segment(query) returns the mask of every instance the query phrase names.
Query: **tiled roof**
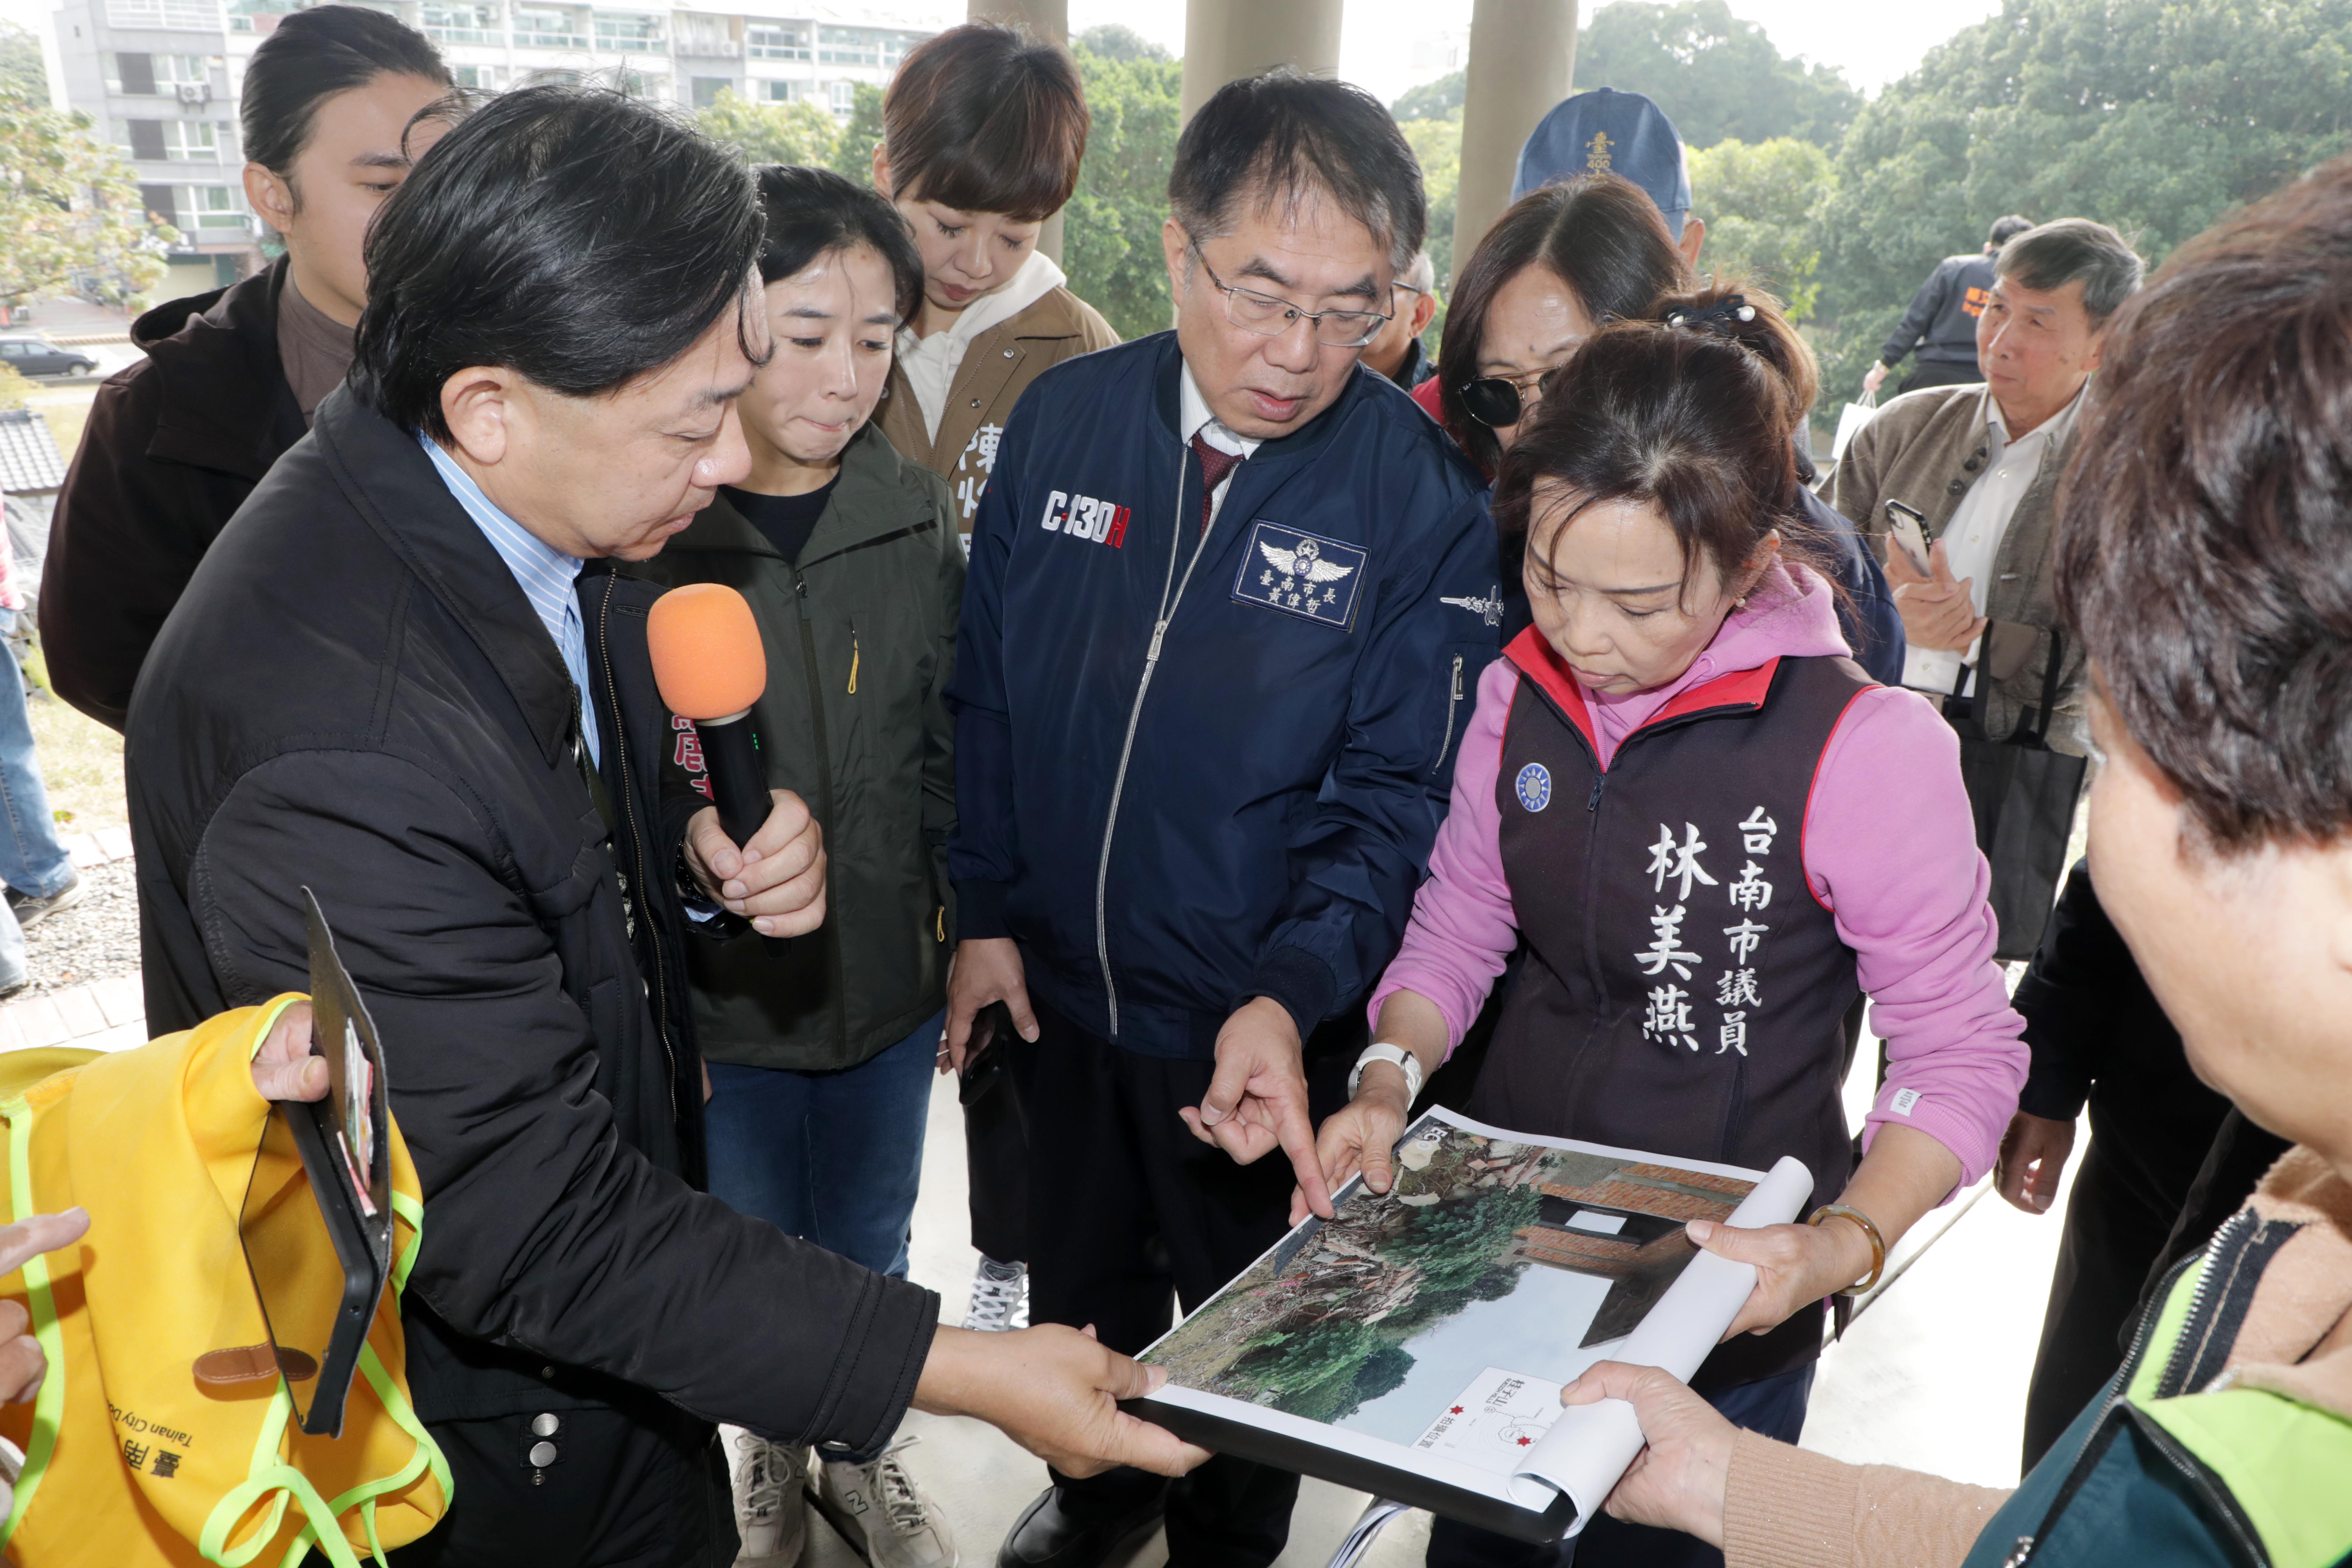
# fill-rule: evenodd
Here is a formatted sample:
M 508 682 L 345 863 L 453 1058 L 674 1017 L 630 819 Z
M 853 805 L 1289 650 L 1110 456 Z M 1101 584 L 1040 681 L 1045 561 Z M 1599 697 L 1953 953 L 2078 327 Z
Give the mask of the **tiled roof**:
M 46 420 L 33 410 L 0 410 L 0 490 L 20 495 L 55 491 L 62 485 L 66 468 Z

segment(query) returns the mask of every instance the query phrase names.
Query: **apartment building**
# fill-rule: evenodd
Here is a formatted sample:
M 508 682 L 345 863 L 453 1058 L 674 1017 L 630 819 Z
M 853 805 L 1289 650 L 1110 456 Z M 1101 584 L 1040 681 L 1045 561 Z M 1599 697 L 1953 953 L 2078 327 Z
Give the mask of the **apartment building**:
M 556 0 L 365 0 L 434 38 L 461 85 L 491 92 L 546 81 L 599 80 L 689 109 L 710 105 L 724 89 L 758 102 L 813 101 L 845 119 L 858 82 L 884 85 L 913 45 L 962 16 L 962 5 L 915 3 L 904 9 L 809 4 L 804 0 L 738 0 L 711 8 L 560 3 Z M 303 0 L 64 0 L 55 17 L 67 98 L 131 159 L 148 208 L 184 233 L 158 299 L 218 287 L 262 265 L 263 229 L 243 197 L 236 108 L 245 62 L 282 16 L 303 6 Z

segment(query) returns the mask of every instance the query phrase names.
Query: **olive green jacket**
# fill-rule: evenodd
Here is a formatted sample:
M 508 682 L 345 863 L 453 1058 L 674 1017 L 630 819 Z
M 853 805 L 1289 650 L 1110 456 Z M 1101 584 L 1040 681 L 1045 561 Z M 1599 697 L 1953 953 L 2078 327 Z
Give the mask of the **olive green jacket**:
M 739 921 L 688 945 L 695 1026 L 705 1056 L 720 1062 L 801 1071 L 856 1066 L 905 1037 L 941 1007 L 955 922 L 943 849 L 954 824 L 952 727 L 941 698 L 950 673 L 965 569 L 945 481 L 897 452 L 877 426 L 867 425 L 845 449 L 838 484 L 795 566 L 722 496 L 637 572 L 667 585 L 715 581 L 738 588 L 751 604 L 766 648 L 768 685 L 751 712 L 771 785 L 801 795 L 823 828 L 829 866 L 825 924 L 774 959 Z M 698 745 L 681 731 L 664 763 L 674 783 L 683 783 L 698 766 Z

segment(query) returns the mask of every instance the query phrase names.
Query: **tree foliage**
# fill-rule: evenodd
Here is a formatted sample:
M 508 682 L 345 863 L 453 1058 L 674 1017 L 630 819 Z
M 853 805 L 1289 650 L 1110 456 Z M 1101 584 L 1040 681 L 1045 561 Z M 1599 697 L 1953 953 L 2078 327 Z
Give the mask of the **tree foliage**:
M 831 160 L 831 167 L 855 180 L 871 181 L 874 149 L 884 141 L 883 89 L 862 81 L 854 86 L 852 113 L 839 127 Z
M 2080 215 L 2116 226 L 2153 266 L 2195 232 L 2352 145 L 2352 0 L 2010 0 L 2000 15 L 1958 32 L 1860 113 L 1840 149 L 1814 219 L 1822 253 L 1819 337 L 1826 387 L 1848 396 L 1911 295 L 1942 256 L 1977 248 L 1992 219 L 2012 211 L 2039 221 Z
M 1675 5 L 1621 0 L 1591 12 L 1591 21 L 1579 31 L 1573 90 L 1606 86 L 1649 96 L 1673 121 L 1689 146 L 1707 146 L 1728 138 L 1756 142 L 1790 136 L 1832 149 L 1864 101 L 1837 69 L 1781 54 L 1759 25 L 1733 17 L 1726 0 L 1682 0 Z M 1459 70 L 1404 92 L 1391 107 L 1397 121 L 1441 120 L 1463 108 L 1467 73 Z
M 87 114 L 52 110 L 46 102 L 0 92 L 0 302 L 11 303 L 79 284 L 108 302 L 125 303 L 163 277 L 165 249 L 179 239 L 178 231 L 146 216 L 132 170 L 119 149 L 98 141 Z
M 1122 61 L 1148 60 L 1165 62 L 1174 58 L 1168 50 L 1125 26 L 1114 23 L 1099 25 L 1084 30 L 1072 40 L 1074 47 L 1082 47 L 1102 59 Z
M 1690 147 L 1710 146 L 1729 137 L 1753 142 L 1793 136 L 1826 147 L 1833 147 L 1864 102 L 1837 69 L 1780 54 L 1759 25 L 1733 17 L 1726 0 L 1682 0 L 1675 5 L 1621 0 L 1594 11 L 1580 35 L 1573 78 L 1576 89 L 1605 86 L 1647 95 L 1667 114 Z
M 1791 321 L 1801 321 L 1811 314 L 1819 291 L 1820 245 L 1813 219 L 1828 188 L 1832 159 L 1822 148 L 1790 136 L 1751 144 L 1732 138 L 1688 154 L 1694 208 L 1709 225 L 1704 248 L 1707 267 L 1718 277 L 1744 279 L 1763 287 L 1782 301 Z
M 1431 256 L 1437 279 L 1444 285 L 1452 278 L 1462 130 L 1462 110 L 1457 107 L 1441 117 L 1405 120 L 1400 128 L 1422 165 L 1428 208 L 1426 248 Z
M 751 164 L 777 163 L 832 166 L 841 135 L 833 114 L 806 99 L 782 103 L 751 101 L 722 89 L 714 103 L 697 113 L 697 125 L 711 138 L 737 148 Z M 866 178 L 866 171 L 859 170 L 856 177 Z
M 1087 41 L 1100 34 L 1127 30 L 1114 26 L 1090 29 L 1073 43 L 1093 123 L 1076 191 L 1066 211 L 1063 266 L 1073 292 L 1100 311 L 1124 339 L 1164 330 L 1172 320 L 1160 235 L 1168 213 L 1167 186 L 1181 122 L 1181 65 L 1150 45 L 1122 55 L 1097 53 Z
M 36 105 L 46 105 L 51 100 L 39 41 L 31 32 L 13 23 L 0 21 L 0 100 L 21 100 Z

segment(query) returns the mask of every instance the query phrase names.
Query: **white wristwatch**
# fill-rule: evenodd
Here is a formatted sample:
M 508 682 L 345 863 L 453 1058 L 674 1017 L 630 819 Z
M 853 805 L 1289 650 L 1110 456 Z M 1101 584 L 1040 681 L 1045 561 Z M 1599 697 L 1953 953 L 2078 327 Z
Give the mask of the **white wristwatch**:
M 1423 1072 L 1418 1058 L 1411 1052 L 1396 1045 L 1383 1042 L 1370 1045 L 1360 1056 L 1351 1071 L 1348 1083 L 1348 1096 L 1351 1100 L 1355 1097 L 1365 1068 L 1370 1063 L 1383 1061 L 1393 1063 L 1401 1068 L 1406 1080 L 1408 1109 L 1420 1093 L 1423 1080 Z

